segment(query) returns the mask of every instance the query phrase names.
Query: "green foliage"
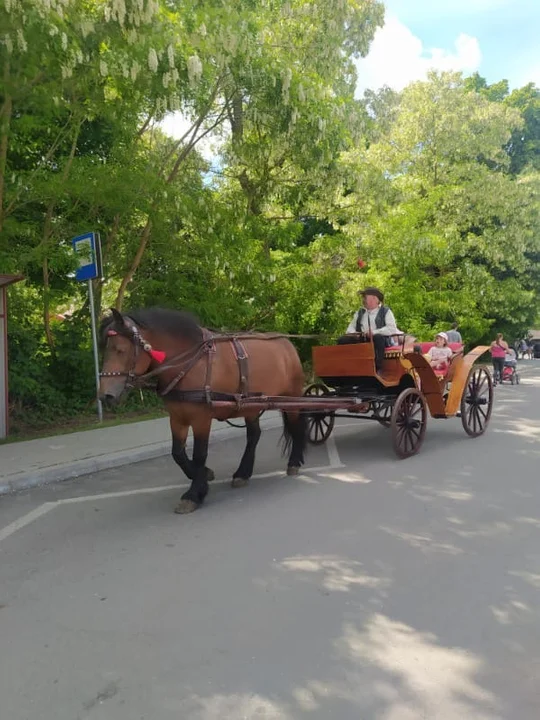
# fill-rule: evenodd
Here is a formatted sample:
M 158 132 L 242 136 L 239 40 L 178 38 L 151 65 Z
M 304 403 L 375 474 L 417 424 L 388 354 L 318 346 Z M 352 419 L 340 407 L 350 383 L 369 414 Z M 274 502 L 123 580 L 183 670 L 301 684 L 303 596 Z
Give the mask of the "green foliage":
M 383 4 L 369 0 L 326 0 L 279 2 L 132 0 L 7 0 L 0 8 L 0 272 L 23 272 L 27 282 L 10 289 L 10 395 L 13 412 L 45 421 L 90 407 L 95 392 L 85 285 L 74 283 L 70 238 L 89 229 L 101 232 L 106 280 L 95 284 L 98 307 L 163 305 L 191 309 L 206 326 L 231 330 L 241 328 L 334 336 L 343 332 L 358 304 L 357 290 L 366 283 L 383 286 L 401 327 L 425 339 L 456 319 L 470 343 L 484 339 L 497 328 L 517 337 L 537 321 L 540 289 L 539 175 L 540 169 L 540 97 L 534 84 L 510 91 L 506 80 L 489 86 L 481 76 L 435 75 L 398 93 L 386 88 L 355 100 L 355 58 L 366 53 L 383 16 Z M 157 123 L 171 110 L 180 110 L 189 129 L 180 141 L 165 136 Z M 197 151 L 206 135 L 213 139 L 216 153 L 211 165 Z M 297 343 L 304 360 L 309 359 L 311 340 Z M 359 256 L 368 263 L 364 271 L 357 268 Z M 56 316 L 67 311 L 70 319 L 59 321 Z

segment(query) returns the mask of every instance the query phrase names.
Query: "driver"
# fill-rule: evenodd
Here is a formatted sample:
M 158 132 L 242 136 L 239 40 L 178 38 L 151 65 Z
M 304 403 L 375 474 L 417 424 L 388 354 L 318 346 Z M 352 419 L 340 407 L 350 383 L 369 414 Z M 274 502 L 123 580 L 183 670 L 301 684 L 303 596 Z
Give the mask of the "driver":
M 381 372 L 385 352 L 385 348 L 393 344 L 392 336 L 404 334 L 397 327 L 395 318 L 391 309 L 384 305 L 384 295 L 377 287 L 368 287 L 358 293 L 362 298 L 362 307 L 354 315 L 347 329 L 345 334 L 363 333 L 369 336 L 373 341 L 375 354 L 375 364 L 377 373 Z

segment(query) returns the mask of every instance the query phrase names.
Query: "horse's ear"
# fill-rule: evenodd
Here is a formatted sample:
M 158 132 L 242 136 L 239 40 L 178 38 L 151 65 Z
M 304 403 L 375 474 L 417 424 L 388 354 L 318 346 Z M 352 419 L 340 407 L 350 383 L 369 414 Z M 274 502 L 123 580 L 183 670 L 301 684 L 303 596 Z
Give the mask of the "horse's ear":
M 125 325 L 125 323 L 124 319 L 122 315 L 119 311 L 114 308 L 110 308 L 110 311 L 115 324 L 119 327 L 121 327 Z

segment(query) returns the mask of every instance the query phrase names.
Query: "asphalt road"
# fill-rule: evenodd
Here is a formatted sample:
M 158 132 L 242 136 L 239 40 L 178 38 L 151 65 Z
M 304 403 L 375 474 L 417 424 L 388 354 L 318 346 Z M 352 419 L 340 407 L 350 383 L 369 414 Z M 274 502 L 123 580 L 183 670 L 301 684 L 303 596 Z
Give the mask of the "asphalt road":
M 285 477 L 275 430 L 264 434 L 257 463 L 258 476 L 247 489 L 232 490 L 225 483 L 241 454 L 241 438 L 214 446 L 209 463 L 219 475 L 203 509 L 189 516 L 173 515 L 183 479 L 168 457 L 105 472 L 73 482 L 0 500 L 0 717 L 4 720 L 315 720 L 536 720 L 540 715 L 540 363 L 524 362 L 521 386 L 497 388 L 493 420 L 485 436 L 474 440 L 464 434 L 459 420 L 430 420 L 422 453 L 404 462 L 393 459 L 388 432 L 376 425 L 347 422 L 336 430 L 334 442 L 310 452 L 306 472 L 298 478 Z

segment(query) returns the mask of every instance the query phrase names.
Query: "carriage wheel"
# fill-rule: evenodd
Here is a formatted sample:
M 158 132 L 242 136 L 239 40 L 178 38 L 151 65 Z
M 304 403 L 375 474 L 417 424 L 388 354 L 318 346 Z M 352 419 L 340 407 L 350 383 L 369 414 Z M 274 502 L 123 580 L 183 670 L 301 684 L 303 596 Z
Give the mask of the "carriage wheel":
M 334 427 L 335 421 L 334 413 L 325 413 L 325 411 L 318 411 L 307 415 L 307 427 L 308 439 L 310 443 L 316 445 L 323 444 L 330 436 Z M 322 383 L 313 383 L 308 386 L 304 392 L 304 396 L 311 396 L 322 397 L 330 395 L 329 389 Z
M 478 437 L 484 433 L 489 422 L 492 410 L 493 400 L 493 390 L 494 384 L 490 374 L 484 366 L 474 367 L 470 371 L 461 401 L 461 418 L 463 427 L 466 433 L 473 437 Z
M 393 409 L 391 418 L 392 438 L 394 450 L 399 458 L 406 458 L 418 453 L 424 439 L 427 422 L 427 411 L 425 399 L 421 392 L 415 388 L 408 388 L 399 395 Z
M 391 419 L 393 407 L 391 402 L 380 401 L 376 401 L 372 403 L 372 407 L 375 419 L 385 428 L 390 428 L 391 424 Z

